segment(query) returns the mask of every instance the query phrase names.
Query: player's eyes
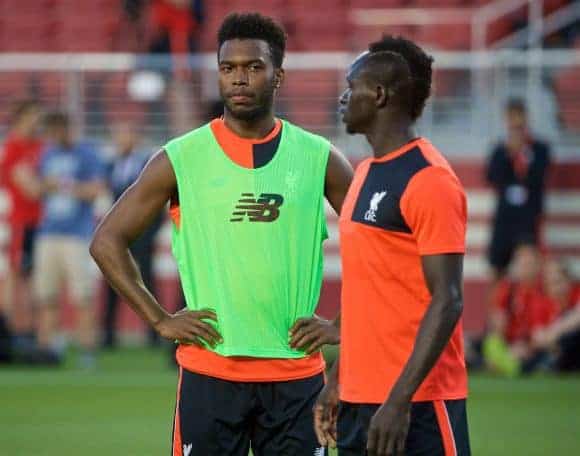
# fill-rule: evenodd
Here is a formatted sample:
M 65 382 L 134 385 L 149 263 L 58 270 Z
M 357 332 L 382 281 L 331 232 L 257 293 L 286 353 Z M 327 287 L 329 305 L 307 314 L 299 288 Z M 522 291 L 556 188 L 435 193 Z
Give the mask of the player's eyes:
M 261 65 L 255 64 L 249 66 L 249 70 L 254 72 L 259 71 L 262 69 Z
M 221 66 L 220 69 L 221 72 L 226 73 L 230 73 L 232 71 L 232 67 L 230 66 Z

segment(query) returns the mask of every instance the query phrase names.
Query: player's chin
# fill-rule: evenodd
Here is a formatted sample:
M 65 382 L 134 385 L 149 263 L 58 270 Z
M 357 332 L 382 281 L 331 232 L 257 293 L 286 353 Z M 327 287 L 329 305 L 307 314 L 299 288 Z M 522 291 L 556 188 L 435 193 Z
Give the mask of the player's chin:
M 250 121 L 260 117 L 260 113 L 263 111 L 257 106 L 244 104 L 240 105 L 233 104 L 228 106 L 229 111 L 233 117 L 241 120 Z
M 359 133 L 359 130 L 357 129 L 355 125 L 351 124 L 352 123 L 345 122 L 345 127 L 347 134 L 353 135 Z

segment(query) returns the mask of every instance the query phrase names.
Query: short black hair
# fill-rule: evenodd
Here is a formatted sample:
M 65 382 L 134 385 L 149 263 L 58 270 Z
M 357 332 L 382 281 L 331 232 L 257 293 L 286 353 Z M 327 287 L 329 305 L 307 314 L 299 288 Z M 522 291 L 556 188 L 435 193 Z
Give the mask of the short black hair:
M 370 44 L 368 48 L 371 53 L 386 51 L 394 52 L 402 56 L 408 63 L 413 81 L 413 92 L 411 104 L 411 115 L 413 119 L 417 119 L 422 113 L 431 92 L 432 78 L 432 66 L 434 59 L 415 43 L 401 36 L 394 36 L 386 34 L 381 39 Z
M 514 112 L 512 111 L 518 112 L 522 114 L 526 114 L 526 110 L 527 112 L 525 101 L 520 98 L 514 97 L 507 100 L 505 107 L 505 111 L 508 112 Z
M 224 20 L 221 25 L 217 35 L 218 45 L 218 52 L 225 41 L 236 39 L 252 39 L 263 40 L 268 44 L 273 64 L 276 68 L 280 68 L 283 62 L 286 45 L 286 34 L 282 26 L 275 22 L 272 18 L 264 16 L 258 13 L 230 13 Z
M 410 115 L 412 115 L 407 101 L 412 95 L 412 75 L 407 61 L 399 54 L 389 51 L 383 51 L 372 53 L 364 53 L 359 60 L 353 64 L 360 69 L 362 77 L 375 83 L 381 84 L 385 89 L 393 91 L 394 100 L 396 104 Z
M 61 111 L 52 111 L 47 113 L 44 119 L 44 123 L 45 127 L 51 128 L 56 127 L 63 127 L 65 128 L 69 126 L 69 118 L 67 114 Z

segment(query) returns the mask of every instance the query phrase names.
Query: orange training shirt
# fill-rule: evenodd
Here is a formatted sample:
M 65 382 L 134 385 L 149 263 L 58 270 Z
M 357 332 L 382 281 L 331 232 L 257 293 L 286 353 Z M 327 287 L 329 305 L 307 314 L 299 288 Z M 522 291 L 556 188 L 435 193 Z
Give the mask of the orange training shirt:
M 426 139 L 420 138 L 379 159 L 367 159 L 359 165 L 343 206 L 339 224 L 342 265 L 342 301 L 340 371 L 340 400 L 356 403 L 384 403 L 412 352 L 420 323 L 432 299 L 422 271 L 421 256 L 450 253 L 464 253 L 467 211 L 465 194 L 460 182 L 443 156 Z M 462 325 L 460 321 L 439 359 L 413 397 L 413 401 L 461 399 L 467 396 L 467 383 L 462 334 Z

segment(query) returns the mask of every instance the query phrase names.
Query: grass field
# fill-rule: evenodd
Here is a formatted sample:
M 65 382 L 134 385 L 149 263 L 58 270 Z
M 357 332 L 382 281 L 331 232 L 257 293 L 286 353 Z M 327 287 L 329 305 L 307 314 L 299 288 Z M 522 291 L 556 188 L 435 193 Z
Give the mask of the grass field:
M 70 367 L 54 370 L 0 368 L 0 456 L 59 456 L 63 455 L 102 456 L 168 455 L 175 393 L 176 374 L 168 366 L 167 353 L 140 349 L 125 349 L 119 352 L 101 355 L 99 370 L 94 373 L 79 372 Z M 474 455 L 551 455 L 580 455 L 580 377 L 539 377 L 511 380 L 478 375 L 471 377 L 471 396 L 469 402 L 470 431 Z

